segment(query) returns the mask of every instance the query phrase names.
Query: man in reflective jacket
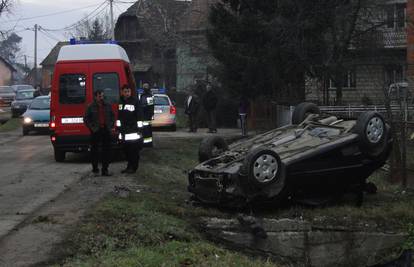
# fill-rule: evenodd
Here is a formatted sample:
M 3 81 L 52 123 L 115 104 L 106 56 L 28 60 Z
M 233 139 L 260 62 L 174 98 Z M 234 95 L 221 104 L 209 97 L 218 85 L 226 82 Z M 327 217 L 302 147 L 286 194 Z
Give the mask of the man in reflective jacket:
M 144 83 L 143 88 L 144 92 L 140 95 L 139 100 L 140 105 L 142 109 L 143 115 L 143 127 L 142 131 L 144 139 L 143 140 L 143 145 L 146 147 L 152 147 L 152 129 L 151 122 L 153 118 L 154 114 L 154 99 L 150 89 L 150 87 L 148 83 Z
M 102 90 L 98 90 L 94 92 L 94 101 L 90 104 L 86 110 L 84 117 L 84 123 L 89 129 L 91 133 L 91 160 L 93 169 L 93 173 L 98 174 L 99 172 L 98 164 L 99 156 L 99 148 L 100 142 L 102 145 L 102 152 L 101 156 L 102 160 L 102 176 L 110 176 L 108 170 L 110 159 L 111 130 L 114 126 L 114 114 L 111 105 L 104 101 L 104 94 Z
M 118 119 L 116 123 L 119 133 L 118 139 L 122 142 L 125 155 L 128 163 L 126 169 L 123 170 L 122 173 L 134 173 L 137 171 L 139 163 L 139 154 L 142 147 L 143 138 L 139 127 L 142 123 L 142 113 L 141 108 L 138 101 L 135 97 L 131 96 L 131 89 L 127 85 L 123 85 L 121 92 L 121 96 L 119 104 Z

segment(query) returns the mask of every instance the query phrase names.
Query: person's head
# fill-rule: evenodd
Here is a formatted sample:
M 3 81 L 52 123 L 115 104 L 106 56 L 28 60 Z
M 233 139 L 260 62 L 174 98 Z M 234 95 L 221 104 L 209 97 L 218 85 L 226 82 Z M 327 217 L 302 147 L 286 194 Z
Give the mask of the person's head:
M 146 93 L 150 91 L 150 85 L 148 83 L 144 83 L 143 86 L 144 93 L 145 91 Z
M 131 89 L 128 85 L 123 85 L 121 91 L 121 96 L 125 98 L 129 98 L 131 95 L 132 94 Z
M 209 82 L 206 86 L 206 90 L 209 91 L 213 88 L 212 87 L 210 83 Z
M 103 102 L 104 98 L 104 92 L 101 90 L 96 90 L 94 93 L 94 97 L 97 102 Z

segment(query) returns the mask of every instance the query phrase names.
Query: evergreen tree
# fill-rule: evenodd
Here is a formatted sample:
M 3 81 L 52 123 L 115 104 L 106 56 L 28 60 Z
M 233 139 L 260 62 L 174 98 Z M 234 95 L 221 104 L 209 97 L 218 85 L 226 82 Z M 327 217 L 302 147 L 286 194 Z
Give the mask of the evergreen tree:
M 0 40 L 0 56 L 5 59 L 9 62 L 11 63 L 15 63 L 17 54 L 20 50 L 20 44 L 22 39 L 20 36 L 13 32 L 5 37 L 1 42 Z

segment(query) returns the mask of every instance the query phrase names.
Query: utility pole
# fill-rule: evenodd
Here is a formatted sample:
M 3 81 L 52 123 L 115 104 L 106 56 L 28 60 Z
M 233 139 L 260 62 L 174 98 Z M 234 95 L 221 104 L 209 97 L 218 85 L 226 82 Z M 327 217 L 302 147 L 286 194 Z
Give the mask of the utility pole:
M 110 6 L 110 11 L 111 27 L 111 40 L 115 40 L 114 31 L 114 24 L 113 9 L 113 0 L 109 0 Z
M 38 26 L 36 23 L 34 26 L 35 37 L 34 42 L 34 87 L 36 87 L 38 82 L 37 79 L 37 34 Z

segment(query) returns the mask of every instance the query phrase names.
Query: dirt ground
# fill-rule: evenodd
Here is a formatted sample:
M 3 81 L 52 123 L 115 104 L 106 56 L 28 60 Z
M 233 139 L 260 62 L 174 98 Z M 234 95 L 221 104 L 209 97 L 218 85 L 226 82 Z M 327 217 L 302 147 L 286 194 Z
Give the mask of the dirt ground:
M 124 168 L 125 163 L 119 159 L 110 166 L 110 170 L 115 175 L 111 177 L 96 177 L 91 174 L 87 156 L 80 154 L 69 154 L 67 160 L 63 163 L 56 163 L 53 158 L 52 148 L 47 135 L 39 135 L 21 136 L 21 129 L 0 134 L 0 171 L 0 266 L 43 266 L 59 255 L 59 245 L 68 231 L 74 226 L 90 207 L 116 188 L 126 187 L 140 189 L 135 176 L 120 175 L 120 171 Z M 157 149 L 157 140 L 161 142 L 163 138 L 201 138 L 209 135 L 206 129 L 200 129 L 198 133 L 188 133 L 184 130 L 175 132 L 158 132 L 154 134 L 155 149 Z M 230 136 L 237 136 L 241 133 L 236 129 L 224 129 L 219 131 L 219 135 Z M 144 150 L 141 157 L 145 157 Z

